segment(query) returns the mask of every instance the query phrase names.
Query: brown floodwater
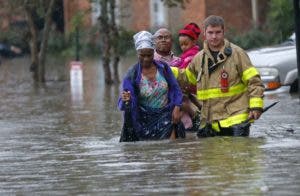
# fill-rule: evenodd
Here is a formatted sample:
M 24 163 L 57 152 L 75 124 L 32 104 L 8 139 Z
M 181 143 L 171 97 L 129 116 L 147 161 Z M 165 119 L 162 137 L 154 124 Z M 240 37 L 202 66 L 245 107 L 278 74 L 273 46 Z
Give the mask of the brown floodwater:
M 166 195 L 299 195 L 300 189 L 300 106 L 298 96 L 288 94 L 268 95 L 264 98 L 267 105 L 275 101 L 281 102 L 264 114 L 261 119 L 255 122 L 251 128 L 250 137 L 245 138 L 221 137 L 198 139 L 193 133 L 189 133 L 186 139 L 128 143 L 118 143 L 122 122 L 122 117 L 116 106 L 119 90 L 119 85 L 105 86 L 103 82 L 104 78 L 100 59 L 85 59 L 82 71 L 69 72 L 69 65 L 60 62 L 56 59 L 49 59 L 47 73 L 47 84 L 43 87 L 37 87 L 33 84 L 29 70 L 29 61 L 27 56 L 10 60 L 4 60 L 0 66 L 0 195 Z M 134 60 L 130 59 L 122 59 L 120 70 L 122 74 Z

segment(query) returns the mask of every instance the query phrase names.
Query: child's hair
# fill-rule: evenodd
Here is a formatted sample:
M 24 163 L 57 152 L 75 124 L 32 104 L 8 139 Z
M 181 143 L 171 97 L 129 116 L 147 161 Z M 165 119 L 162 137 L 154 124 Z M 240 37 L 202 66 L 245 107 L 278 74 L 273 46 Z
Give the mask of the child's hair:
M 197 24 L 192 22 L 192 23 L 187 24 L 183 29 L 179 30 L 179 37 L 180 35 L 184 35 L 188 36 L 194 40 L 198 40 L 200 33 L 201 35 L 201 30 Z

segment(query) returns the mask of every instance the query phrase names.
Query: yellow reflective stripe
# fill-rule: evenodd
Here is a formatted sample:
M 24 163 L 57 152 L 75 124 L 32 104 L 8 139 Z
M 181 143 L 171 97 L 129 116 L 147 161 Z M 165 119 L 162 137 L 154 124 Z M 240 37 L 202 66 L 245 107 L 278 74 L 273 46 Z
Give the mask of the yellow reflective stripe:
M 252 67 L 248 69 L 243 72 L 242 81 L 245 83 L 247 83 L 248 80 L 254 76 L 259 75 L 259 73 L 255 67 Z
M 262 98 L 254 97 L 252 98 L 250 98 L 249 105 L 250 108 L 263 108 L 263 99 Z
M 176 79 L 178 78 L 179 71 L 177 67 L 170 67 L 172 72 Z
M 217 132 L 220 132 L 220 128 L 218 122 L 213 122 L 212 125 L 212 129 Z
M 222 92 L 220 88 L 216 88 L 204 90 L 198 90 L 197 93 L 197 98 L 200 100 L 204 100 L 216 98 L 228 97 L 233 96 L 244 92 L 248 89 L 247 88 L 244 84 L 240 83 L 241 84 L 238 84 L 229 88 L 228 92 Z
M 195 76 L 189 69 L 188 67 L 186 70 L 186 75 L 188 79 L 189 83 L 193 84 L 191 85 L 196 85 L 197 84 L 197 80 Z
M 228 117 L 227 119 L 221 120 L 219 122 L 220 126 L 223 127 L 229 127 L 233 125 L 235 125 L 241 123 L 246 120 L 247 120 L 248 116 L 248 113 L 242 113 L 244 114 L 240 114 Z

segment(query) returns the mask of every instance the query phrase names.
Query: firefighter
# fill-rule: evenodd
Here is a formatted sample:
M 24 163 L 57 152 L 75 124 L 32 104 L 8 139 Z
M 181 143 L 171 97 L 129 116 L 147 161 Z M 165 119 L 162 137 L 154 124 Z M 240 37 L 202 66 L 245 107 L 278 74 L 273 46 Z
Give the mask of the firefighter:
M 263 110 L 263 99 L 264 87 L 258 71 L 252 64 L 245 51 L 238 46 L 230 42 L 224 38 L 224 22 L 223 18 L 219 16 L 211 15 L 204 20 L 204 33 L 205 39 L 203 49 L 194 58 L 186 69 L 180 69 L 173 67 L 172 71 L 179 82 L 188 82 L 197 86 L 197 97 L 202 105 L 201 116 L 201 124 L 197 133 L 198 137 L 219 136 L 249 136 L 250 122 L 259 118 Z

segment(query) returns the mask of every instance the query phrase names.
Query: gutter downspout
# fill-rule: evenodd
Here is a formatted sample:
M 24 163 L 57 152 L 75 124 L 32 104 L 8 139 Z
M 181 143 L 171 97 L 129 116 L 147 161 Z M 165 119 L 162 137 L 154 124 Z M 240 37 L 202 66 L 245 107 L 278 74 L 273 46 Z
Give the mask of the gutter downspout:
M 257 28 L 258 26 L 258 13 L 257 0 L 251 0 L 252 14 L 252 18 L 254 27 Z

